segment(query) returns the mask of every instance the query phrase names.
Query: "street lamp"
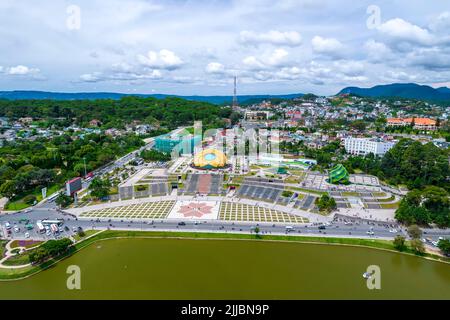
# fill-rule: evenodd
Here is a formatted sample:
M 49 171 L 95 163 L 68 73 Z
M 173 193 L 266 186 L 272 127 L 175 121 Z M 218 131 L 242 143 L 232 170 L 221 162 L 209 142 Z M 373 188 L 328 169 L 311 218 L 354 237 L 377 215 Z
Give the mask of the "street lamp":
M 83 158 L 84 164 L 85 178 L 87 176 L 86 163 L 86 161 L 84 160 L 86 160 L 84 156 Z

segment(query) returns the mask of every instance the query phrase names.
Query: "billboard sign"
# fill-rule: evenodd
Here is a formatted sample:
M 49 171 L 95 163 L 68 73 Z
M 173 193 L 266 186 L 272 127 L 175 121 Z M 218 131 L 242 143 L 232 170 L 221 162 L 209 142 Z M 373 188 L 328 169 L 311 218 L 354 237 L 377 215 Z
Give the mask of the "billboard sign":
M 81 177 L 78 177 L 68 181 L 66 184 L 66 194 L 69 196 L 71 196 L 76 192 L 82 189 L 82 181 Z

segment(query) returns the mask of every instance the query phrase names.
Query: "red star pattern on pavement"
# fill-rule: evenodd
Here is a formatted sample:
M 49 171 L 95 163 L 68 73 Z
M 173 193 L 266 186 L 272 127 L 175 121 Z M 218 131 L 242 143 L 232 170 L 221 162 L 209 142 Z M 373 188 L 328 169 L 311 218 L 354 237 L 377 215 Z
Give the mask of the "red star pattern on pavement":
M 199 218 L 203 216 L 204 215 L 212 213 L 213 206 L 208 205 L 205 203 L 188 203 L 190 204 L 181 206 L 178 212 L 184 215 L 184 217 L 195 217 Z

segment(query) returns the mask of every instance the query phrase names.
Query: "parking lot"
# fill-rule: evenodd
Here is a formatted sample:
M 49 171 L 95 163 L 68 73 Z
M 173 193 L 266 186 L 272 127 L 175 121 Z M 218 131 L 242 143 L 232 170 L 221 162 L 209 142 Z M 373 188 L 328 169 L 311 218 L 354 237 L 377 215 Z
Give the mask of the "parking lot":
M 222 202 L 219 211 L 219 219 L 227 221 L 245 221 L 266 222 L 273 223 L 277 222 L 290 223 L 307 223 L 309 222 L 307 218 L 302 217 L 281 212 L 276 210 L 244 204 L 228 202 Z
M 50 229 L 50 224 L 44 224 L 44 230 L 40 233 L 36 224 L 37 221 L 33 221 L 26 219 L 21 219 L 21 220 L 2 223 L 0 230 L 2 238 L 11 239 L 39 239 L 44 240 L 57 239 L 72 236 L 76 231 L 68 227 L 65 227 L 62 223 L 59 227 L 57 232 L 52 232 Z

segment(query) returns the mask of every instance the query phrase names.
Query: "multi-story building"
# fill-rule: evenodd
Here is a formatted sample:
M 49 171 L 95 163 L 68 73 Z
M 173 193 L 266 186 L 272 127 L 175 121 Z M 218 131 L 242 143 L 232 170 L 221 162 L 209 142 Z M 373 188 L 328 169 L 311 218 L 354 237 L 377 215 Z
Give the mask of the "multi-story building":
M 247 111 L 245 114 L 245 119 L 249 121 L 255 121 L 268 120 L 271 116 L 272 114 L 268 111 Z
M 372 153 L 377 156 L 382 156 L 394 146 L 396 142 L 390 141 L 385 141 L 381 139 L 361 138 L 354 138 L 350 137 L 345 139 L 344 138 L 344 142 L 345 148 L 347 153 L 355 155 L 366 155 Z
M 427 118 L 390 118 L 388 119 L 387 120 L 387 125 L 390 126 L 402 126 L 413 125 L 413 128 L 418 130 L 422 130 L 431 131 L 436 130 L 437 126 L 437 122 L 435 120 Z

